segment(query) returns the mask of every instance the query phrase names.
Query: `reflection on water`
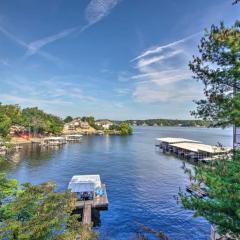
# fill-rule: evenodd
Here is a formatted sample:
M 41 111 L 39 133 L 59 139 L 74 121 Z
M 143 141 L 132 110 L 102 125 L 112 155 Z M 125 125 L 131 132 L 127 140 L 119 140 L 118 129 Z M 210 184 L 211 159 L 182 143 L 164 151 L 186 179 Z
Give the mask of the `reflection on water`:
M 135 133 L 131 136 L 124 137 L 116 136 L 85 136 L 82 143 L 78 143 L 68 144 L 60 148 L 42 148 L 36 145 L 26 145 L 22 150 L 11 157 L 11 161 L 5 162 L 0 168 L 8 173 L 10 177 L 17 178 L 21 183 L 29 181 L 36 184 L 50 180 L 56 181 L 59 190 L 63 190 L 67 188 L 68 183 L 73 175 L 82 174 L 100 174 L 102 182 L 106 183 L 110 205 L 108 211 L 101 212 L 101 225 L 98 229 L 103 236 L 107 236 L 107 239 L 131 239 L 138 228 L 137 222 L 142 223 L 152 228 L 157 231 L 163 231 L 172 239 L 182 240 L 189 239 L 208 239 L 210 231 L 210 225 L 202 218 L 192 218 L 192 212 L 184 209 L 177 202 L 175 196 L 176 196 L 180 186 L 183 190 L 188 183 L 188 179 L 181 168 L 182 161 L 170 155 L 165 155 L 155 150 L 154 141 L 155 137 L 183 137 L 203 141 L 208 144 L 216 144 L 220 141 L 223 145 L 230 146 L 232 130 L 193 128 L 170 128 L 140 127 L 135 129 Z

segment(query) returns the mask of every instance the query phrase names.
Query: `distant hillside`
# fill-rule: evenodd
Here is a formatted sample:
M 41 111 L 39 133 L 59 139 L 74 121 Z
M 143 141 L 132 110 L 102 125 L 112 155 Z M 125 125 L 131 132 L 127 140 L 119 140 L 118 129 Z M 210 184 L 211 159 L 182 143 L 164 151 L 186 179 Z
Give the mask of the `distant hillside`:
M 173 126 L 190 127 L 206 127 L 210 126 L 210 122 L 201 120 L 190 120 L 166 119 L 148 119 L 144 120 L 129 120 L 125 121 L 132 125 L 143 126 Z

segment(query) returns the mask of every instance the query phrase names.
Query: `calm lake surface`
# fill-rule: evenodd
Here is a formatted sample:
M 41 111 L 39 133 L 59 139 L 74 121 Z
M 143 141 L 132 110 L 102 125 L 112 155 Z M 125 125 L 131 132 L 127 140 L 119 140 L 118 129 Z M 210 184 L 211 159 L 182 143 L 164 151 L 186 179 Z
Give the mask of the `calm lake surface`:
M 183 190 L 188 183 L 188 178 L 184 173 L 181 167 L 182 161 L 172 156 L 163 154 L 156 150 L 154 146 L 156 137 L 183 137 L 202 141 L 209 144 L 216 144 L 220 142 L 226 146 L 231 146 L 232 130 L 196 128 L 158 127 L 136 127 L 133 136 L 122 137 L 116 136 L 84 136 L 81 144 L 69 144 L 57 149 L 46 149 L 30 145 L 25 147 L 21 152 L 15 154 L 9 162 L 1 166 L 0 169 L 6 171 L 9 177 L 18 179 L 20 183 L 27 182 L 31 182 L 37 184 L 50 180 L 55 181 L 58 185 L 57 190 L 65 190 L 72 176 L 79 174 L 100 174 L 103 183 L 107 184 L 107 190 L 110 204 L 109 210 L 101 213 L 101 225 L 97 230 L 101 233 L 102 239 L 111 239 L 122 240 L 133 239 L 136 233 L 139 229 L 137 222 L 145 225 L 157 231 L 164 231 L 171 240 L 198 240 L 209 239 L 210 231 L 210 226 L 207 221 L 202 218 L 192 218 L 192 211 L 184 210 L 174 197 L 178 192 L 180 186 Z

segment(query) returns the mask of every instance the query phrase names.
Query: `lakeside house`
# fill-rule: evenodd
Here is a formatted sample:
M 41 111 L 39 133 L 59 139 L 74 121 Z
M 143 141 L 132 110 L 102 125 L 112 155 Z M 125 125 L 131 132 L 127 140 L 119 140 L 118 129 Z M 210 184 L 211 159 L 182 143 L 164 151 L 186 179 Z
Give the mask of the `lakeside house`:
M 82 121 L 81 118 L 77 118 L 72 121 L 68 123 L 65 123 L 64 126 L 63 130 L 63 134 L 91 134 L 96 132 L 96 130 L 90 126 L 88 122 L 86 121 Z
M 77 118 L 72 121 L 68 123 L 65 123 L 64 128 L 66 130 L 70 131 L 74 131 L 78 129 L 79 128 L 85 129 L 89 129 L 90 127 L 89 123 L 85 121 L 83 121 L 79 118 Z
M 83 129 L 89 129 L 90 127 L 89 123 L 85 121 L 81 121 L 80 123 L 80 127 Z
M 10 127 L 9 134 L 11 136 L 24 136 L 28 134 L 28 131 L 26 127 L 19 125 L 13 125 Z
M 101 120 L 97 120 L 95 123 L 96 125 L 101 127 L 105 130 L 107 130 L 111 127 L 110 126 L 114 125 L 112 124 L 114 123 L 107 119 L 103 119 Z

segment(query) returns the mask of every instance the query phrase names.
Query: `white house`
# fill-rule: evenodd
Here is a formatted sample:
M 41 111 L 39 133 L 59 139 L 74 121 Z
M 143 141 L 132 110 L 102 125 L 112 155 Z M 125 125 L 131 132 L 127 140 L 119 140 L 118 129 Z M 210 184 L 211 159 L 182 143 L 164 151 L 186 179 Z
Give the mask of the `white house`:
M 96 125 L 100 126 L 107 130 L 107 129 L 111 128 L 109 127 L 113 125 L 113 123 L 109 120 L 98 120 L 97 122 L 96 120 Z

